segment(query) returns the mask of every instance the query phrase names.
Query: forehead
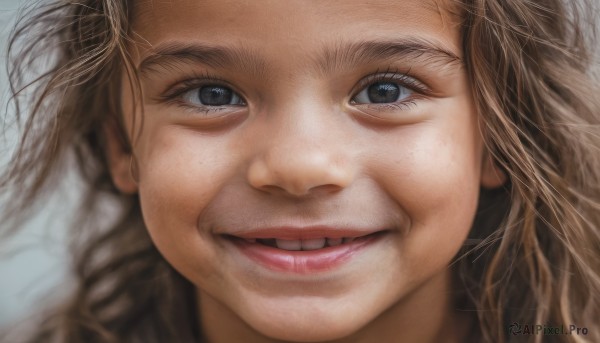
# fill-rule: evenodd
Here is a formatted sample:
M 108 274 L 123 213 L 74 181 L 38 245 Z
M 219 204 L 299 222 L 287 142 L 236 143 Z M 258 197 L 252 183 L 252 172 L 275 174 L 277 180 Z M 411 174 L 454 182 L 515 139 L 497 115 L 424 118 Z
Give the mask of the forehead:
M 438 15 L 443 14 L 458 14 L 457 10 L 459 2 L 455 0 L 367 0 L 360 1 L 354 0 L 329 0 L 321 1 L 299 0 L 259 0 L 251 1 L 229 0 L 136 0 L 131 2 L 135 10 L 136 18 L 159 14 L 163 11 L 172 11 L 182 10 L 189 14 L 194 15 L 194 10 L 204 10 L 206 15 L 216 13 L 234 16 L 249 10 L 254 12 L 271 13 L 275 12 L 282 13 L 292 13 L 301 8 L 306 12 L 312 12 L 317 15 L 323 14 L 323 10 L 334 12 L 344 15 L 352 14 L 358 17 L 368 14 L 374 14 L 378 17 L 392 16 L 398 18 L 414 16 L 413 10 L 423 9 Z M 394 9 L 400 9 L 400 12 L 392 13 Z
M 452 42 L 457 43 L 459 18 L 456 14 L 455 5 L 448 0 L 339 0 L 317 1 L 295 0 L 259 0 L 251 1 L 229 0 L 140 0 L 134 2 L 133 19 L 133 30 L 141 38 L 151 44 L 166 39 L 171 39 L 176 35 L 179 40 L 192 39 L 227 42 L 242 41 L 247 44 L 258 43 L 293 43 L 324 42 L 352 37 L 361 38 L 372 38 L 379 35 L 427 35 Z
M 339 0 L 317 1 L 293 0 L 262 0 L 244 1 L 214 0 L 210 1 L 188 0 L 143 0 L 136 3 L 132 27 L 136 43 L 133 50 L 134 61 L 142 74 L 148 65 L 169 65 L 173 58 L 162 59 L 155 63 L 157 55 L 176 55 L 179 62 L 184 58 L 189 62 L 210 62 L 206 57 L 213 58 L 213 66 L 254 75 L 260 78 L 306 78 L 354 69 L 361 65 L 365 68 L 372 64 L 368 61 L 400 58 L 435 65 L 442 68 L 461 60 L 460 21 L 453 6 L 448 5 L 449 0 L 370 0 Z

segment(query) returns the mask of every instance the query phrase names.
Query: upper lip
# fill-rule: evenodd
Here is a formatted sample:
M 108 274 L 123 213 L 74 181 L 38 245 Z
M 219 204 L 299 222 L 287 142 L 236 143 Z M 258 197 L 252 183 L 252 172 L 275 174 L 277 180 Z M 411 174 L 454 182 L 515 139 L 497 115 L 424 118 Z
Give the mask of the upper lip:
M 322 238 L 356 238 L 387 230 L 383 228 L 346 228 L 327 226 L 320 226 L 298 227 L 287 226 L 285 227 L 270 227 L 250 229 L 242 232 L 230 233 L 228 235 L 246 239 L 270 239 L 295 240 L 304 240 Z

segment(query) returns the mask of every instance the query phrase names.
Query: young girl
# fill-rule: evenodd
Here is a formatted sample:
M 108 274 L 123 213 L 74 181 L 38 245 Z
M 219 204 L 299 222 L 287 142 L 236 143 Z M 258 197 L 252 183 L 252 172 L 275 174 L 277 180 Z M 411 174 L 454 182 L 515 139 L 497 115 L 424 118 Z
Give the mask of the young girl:
M 11 43 L 11 81 L 23 132 L 20 146 L 2 180 L 3 192 L 19 187 L 5 212 L 10 232 L 28 207 L 45 194 L 70 156 L 75 156 L 88 195 L 72 231 L 84 235 L 74 258 L 78 287 L 68 302 L 47 315 L 31 342 L 600 342 L 600 103 L 597 84 L 592 81 L 589 20 L 595 12 L 582 2 L 550 0 L 362 1 L 175 1 L 71 0 L 41 5 L 15 30 Z M 95 216 L 107 199 L 118 206 L 120 214 Z M 37 88 L 29 104 L 22 93 Z M 32 69 L 48 68 L 31 80 Z

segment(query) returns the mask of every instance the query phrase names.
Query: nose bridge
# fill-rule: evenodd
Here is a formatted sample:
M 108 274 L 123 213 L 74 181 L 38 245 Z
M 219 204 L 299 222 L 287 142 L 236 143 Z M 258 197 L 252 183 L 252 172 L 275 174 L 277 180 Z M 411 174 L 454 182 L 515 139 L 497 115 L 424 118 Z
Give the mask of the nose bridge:
M 331 108 L 321 104 L 314 97 L 312 101 L 292 101 L 272 109 L 268 115 L 267 136 L 248 169 L 248 180 L 253 187 L 274 192 L 282 192 L 295 196 L 303 196 L 318 190 L 326 190 L 330 191 L 339 190 L 348 186 L 354 177 L 355 172 L 351 160 L 351 155 L 343 131 L 339 126 L 340 122 Z

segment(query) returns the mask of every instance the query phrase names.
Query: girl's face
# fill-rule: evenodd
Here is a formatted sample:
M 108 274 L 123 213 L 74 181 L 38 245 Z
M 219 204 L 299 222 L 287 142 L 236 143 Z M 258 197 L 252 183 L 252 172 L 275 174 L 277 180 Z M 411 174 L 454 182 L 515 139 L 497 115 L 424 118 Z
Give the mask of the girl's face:
M 179 0 L 175 1 L 140 1 L 134 11 L 133 34 L 137 41 L 132 48 L 143 90 L 143 112 L 131 113 L 132 96 L 124 86 L 123 106 L 126 125 L 134 140 L 136 182 L 129 177 L 130 156 L 112 145 L 110 152 L 114 181 L 124 191 L 138 191 L 146 224 L 152 238 L 166 260 L 197 287 L 199 314 L 204 333 L 211 337 L 268 337 L 287 340 L 317 341 L 380 334 L 403 326 L 389 322 L 420 324 L 422 334 L 450 323 L 451 303 L 449 263 L 462 245 L 472 224 L 481 184 L 490 187 L 502 182 L 484 156 L 477 118 L 462 58 L 458 20 L 434 1 L 232 1 Z

